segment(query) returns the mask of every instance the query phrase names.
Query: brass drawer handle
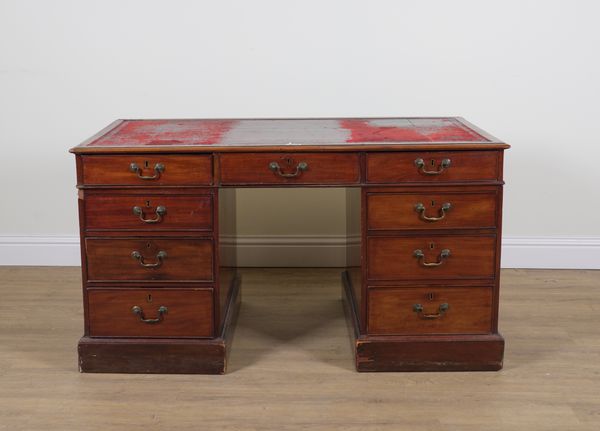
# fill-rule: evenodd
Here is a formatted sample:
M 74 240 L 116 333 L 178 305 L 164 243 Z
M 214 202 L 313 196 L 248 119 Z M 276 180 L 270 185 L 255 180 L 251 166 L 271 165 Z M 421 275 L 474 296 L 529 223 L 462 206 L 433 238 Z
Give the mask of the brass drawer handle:
M 443 264 L 445 259 L 447 259 L 451 254 L 450 249 L 443 249 L 440 254 L 437 262 L 424 262 L 425 254 L 421 249 L 417 249 L 413 251 L 413 256 L 417 258 L 420 264 L 425 267 L 435 267 L 439 266 Z
M 167 253 L 166 252 L 162 250 L 158 252 L 156 256 L 157 262 L 153 263 L 146 263 L 144 262 L 144 258 L 140 252 L 138 251 L 132 251 L 131 256 L 135 259 L 139 261 L 140 265 L 146 268 L 156 268 L 160 267 L 163 263 L 163 260 L 167 257 Z
M 132 209 L 134 215 L 139 216 L 140 220 L 145 223 L 151 224 L 158 223 L 162 221 L 162 217 L 166 214 L 167 210 L 165 206 L 159 206 L 155 209 L 156 217 L 152 219 L 146 219 L 143 211 L 142 207 L 138 206 L 134 206 Z
M 282 177 L 287 178 L 292 178 L 300 176 L 302 172 L 308 171 L 308 162 L 299 162 L 296 167 L 295 172 L 291 173 L 284 173 L 280 166 L 277 162 L 274 161 L 269 164 L 269 169 L 277 174 Z
M 130 171 L 137 174 L 137 177 L 143 180 L 156 180 L 160 178 L 161 174 L 165 169 L 164 163 L 156 163 L 154 167 L 154 175 L 150 176 L 146 176 L 142 174 L 142 169 L 134 162 L 132 162 L 129 167 Z
M 445 218 L 446 214 L 452 207 L 451 203 L 447 202 L 448 203 L 443 203 L 439 211 L 440 216 L 436 217 L 432 217 L 425 215 L 426 208 L 423 203 L 418 203 L 415 205 L 415 209 L 419 214 L 419 219 L 429 222 L 435 222 L 441 220 Z
M 437 170 L 431 171 L 425 169 L 425 161 L 421 158 L 417 158 L 414 162 L 415 165 L 421 173 L 428 175 L 438 175 L 451 166 L 451 159 L 443 159 Z
M 448 303 L 441 303 L 438 308 L 438 312 L 434 314 L 429 314 L 423 313 L 424 307 L 420 304 L 413 304 L 413 310 L 420 318 L 425 319 L 436 319 L 442 317 L 448 310 L 450 308 Z
M 163 320 L 164 316 L 168 311 L 168 308 L 165 306 L 160 306 L 158 309 L 158 318 L 149 319 L 145 318 L 144 312 L 141 307 L 136 305 L 136 306 L 132 307 L 132 313 L 139 316 L 141 322 L 148 324 L 155 324 L 160 322 Z

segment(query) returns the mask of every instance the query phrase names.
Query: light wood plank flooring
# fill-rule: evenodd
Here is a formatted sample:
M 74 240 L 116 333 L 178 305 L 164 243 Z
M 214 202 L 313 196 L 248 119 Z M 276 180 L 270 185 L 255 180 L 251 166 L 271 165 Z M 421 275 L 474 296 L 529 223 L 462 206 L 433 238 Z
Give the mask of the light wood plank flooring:
M 501 372 L 473 373 L 358 373 L 354 372 L 349 340 L 341 305 L 339 269 L 243 269 L 242 305 L 228 371 L 225 376 L 85 374 L 77 372 L 76 343 L 82 332 L 82 313 L 79 268 L 0 267 L 0 430 L 281 430 L 478 430 L 591 430 L 600 430 L 600 271 L 503 270 L 500 329 L 507 341 L 505 367 Z

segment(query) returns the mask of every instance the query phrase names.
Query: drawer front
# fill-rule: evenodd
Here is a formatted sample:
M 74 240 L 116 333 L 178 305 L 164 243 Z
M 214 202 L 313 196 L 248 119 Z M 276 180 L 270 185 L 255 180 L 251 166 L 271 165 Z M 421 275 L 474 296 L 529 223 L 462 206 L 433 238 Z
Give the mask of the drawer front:
M 149 195 L 88 195 L 84 200 L 86 224 L 86 230 L 118 230 L 127 229 L 156 231 L 157 230 L 176 230 L 180 229 L 207 230 L 212 230 L 212 197 L 208 195 L 197 196 L 189 195 L 185 196 Z
M 374 183 L 420 182 L 433 183 L 441 182 L 486 181 L 501 180 L 500 161 L 500 153 L 496 151 L 452 151 L 450 152 L 417 152 L 395 153 L 368 153 L 367 158 L 367 182 Z
M 138 239 L 88 238 L 85 242 L 86 248 L 88 281 L 95 281 L 150 281 L 154 280 L 189 281 L 213 281 L 213 244 L 211 239 L 171 239 L 155 238 Z
M 414 280 L 441 279 L 458 279 L 462 278 L 477 279 L 490 279 L 494 277 L 495 271 L 495 258 L 496 240 L 495 236 L 456 236 L 433 235 L 423 236 L 369 237 L 367 241 L 368 253 L 368 278 L 372 280 Z
M 479 334 L 491 332 L 492 316 L 492 287 L 470 287 L 468 288 L 398 288 L 388 289 L 369 289 L 368 304 L 368 332 L 372 334 L 393 335 L 447 334 Z
M 220 154 L 220 182 L 227 185 L 236 184 L 355 184 L 360 182 L 360 170 L 358 154 L 350 153 L 295 153 L 291 154 L 271 153 Z
M 212 158 L 208 155 L 149 155 L 114 155 L 104 156 L 90 155 L 82 157 L 83 171 L 83 185 L 129 185 L 142 186 L 175 185 L 185 186 L 200 185 L 210 185 L 212 181 Z
M 433 192 L 431 193 L 374 193 L 368 194 L 367 201 L 368 215 L 367 220 L 369 230 L 416 229 L 479 228 L 496 228 L 496 218 L 497 196 L 494 192 L 482 193 L 447 193 Z
M 88 294 L 89 327 L 91 336 L 130 337 L 211 337 L 213 333 L 213 293 L 211 289 L 89 289 Z

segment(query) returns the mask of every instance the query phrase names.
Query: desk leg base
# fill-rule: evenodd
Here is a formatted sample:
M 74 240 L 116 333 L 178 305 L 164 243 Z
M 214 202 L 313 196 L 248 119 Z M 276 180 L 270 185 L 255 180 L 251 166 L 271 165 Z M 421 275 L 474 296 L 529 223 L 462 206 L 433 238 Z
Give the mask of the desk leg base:
M 233 337 L 233 333 L 241 299 L 239 284 L 239 279 L 235 279 L 230 293 L 225 321 L 220 336 L 212 339 L 154 339 L 132 338 L 100 338 L 84 337 L 80 339 L 78 346 L 80 372 L 109 373 L 153 373 L 176 374 L 225 374 L 228 355 Z
M 356 369 L 361 372 L 394 371 L 496 371 L 502 368 L 503 362 L 504 340 L 498 333 L 478 336 L 429 336 L 425 339 L 414 337 L 401 337 L 397 336 L 389 340 L 366 336 L 356 340 L 355 345 L 355 351 Z
M 343 284 L 342 294 L 346 318 L 350 331 L 353 350 L 357 372 L 423 371 L 497 371 L 503 367 L 504 339 L 500 334 L 466 335 L 393 336 L 378 336 L 361 334 L 358 322 L 358 306 L 346 274 L 342 274 Z

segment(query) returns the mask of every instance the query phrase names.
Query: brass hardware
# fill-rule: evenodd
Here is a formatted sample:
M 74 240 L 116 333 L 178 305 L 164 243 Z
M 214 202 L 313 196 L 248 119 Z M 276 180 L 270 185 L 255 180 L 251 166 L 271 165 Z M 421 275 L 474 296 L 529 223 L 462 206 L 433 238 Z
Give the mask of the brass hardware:
M 155 324 L 160 322 L 164 319 L 164 314 L 167 314 L 168 310 L 167 306 L 160 306 L 158 309 L 158 318 L 146 319 L 143 310 L 141 307 L 136 305 L 132 307 L 132 313 L 139 316 L 141 322 L 148 324 Z
M 140 220 L 146 223 L 151 224 L 158 223 L 162 221 L 162 217 L 166 214 L 167 210 L 165 206 L 159 206 L 155 209 L 156 217 L 152 219 L 148 219 L 144 218 L 144 214 L 143 209 L 139 206 L 134 206 L 132 209 L 134 215 L 139 216 Z
M 443 249 L 440 254 L 437 262 L 424 262 L 425 254 L 421 249 L 417 249 L 413 251 L 413 256 L 417 258 L 420 264 L 425 267 L 434 267 L 442 265 L 445 259 L 447 259 L 451 254 L 450 249 Z
M 438 175 L 442 173 L 446 169 L 450 167 L 451 163 L 451 159 L 443 159 L 438 169 L 433 171 L 425 170 L 425 161 L 421 158 L 417 158 L 414 162 L 415 165 L 421 173 L 428 175 Z
M 442 317 L 448 310 L 450 308 L 448 303 L 441 303 L 438 308 L 438 312 L 434 314 L 429 314 L 423 313 L 424 307 L 420 304 L 413 304 L 413 312 L 417 313 L 418 316 L 423 319 L 436 319 Z
M 165 165 L 162 163 L 156 163 L 154 167 L 154 175 L 150 176 L 146 176 L 142 174 L 143 169 L 138 166 L 135 162 L 132 162 L 129 167 L 130 171 L 137 174 L 138 178 L 145 180 L 155 180 L 159 178 L 161 174 L 165 169 Z M 147 166 L 147 161 L 146 164 Z
M 441 220 L 445 218 L 446 214 L 452 207 L 451 203 L 447 202 L 448 203 L 443 203 L 439 211 L 440 216 L 436 217 L 430 217 L 425 214 L 426 208 L 423 203 L 418 203 L 415 205 L 415 209 L 419 214 L 419 218 L 424 221 L 431 222 L 435 222 Z
M 146 268 L 156 268 L 160 267 L 163 263 L 163 260 L 167 257 L 167 253 L 166 252 L 162 250 L 158 252 L 156 256 L 157 262 L 153 263 L 146 263 L 144 262 L 144 258 L 140 252 L 138 251 L 133 251 L 131 254 L 132 258 L 133 258 L 139 261 L 140 265 Z
M 292 178 L 300 176 L 302 172 L 308 171 L 308 162 L 299 162 L 296 166 L 296 170 L 292 173 L 284 173 L 280 166 L 277 162 L 274 161 L 269 164 L 269 169 L 277 174 L 282 177 L 287 178 Z M 288 162 L 292 162 L 289 159 Z

